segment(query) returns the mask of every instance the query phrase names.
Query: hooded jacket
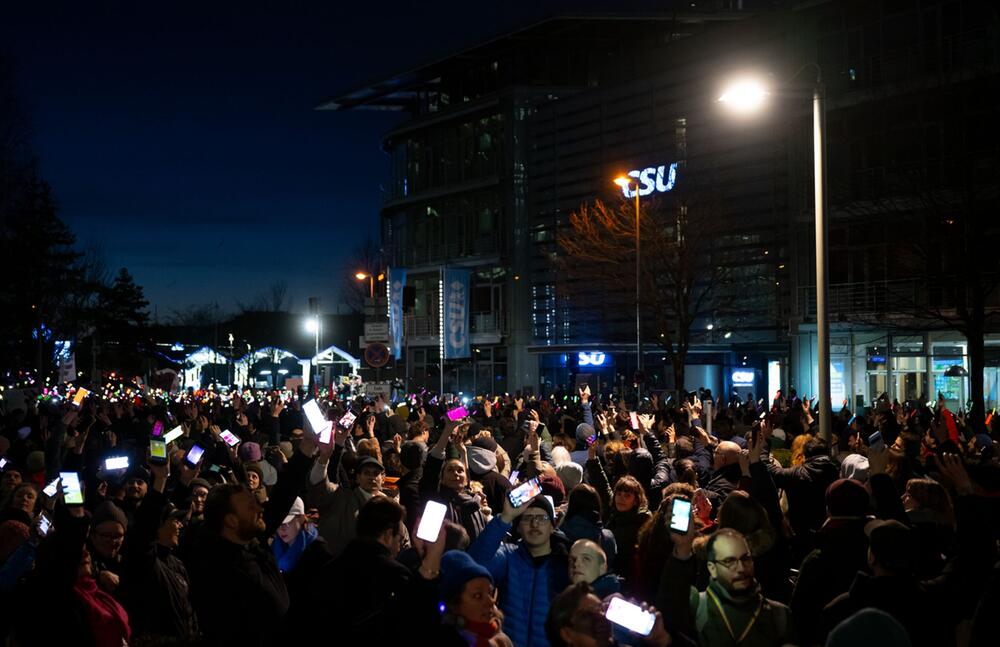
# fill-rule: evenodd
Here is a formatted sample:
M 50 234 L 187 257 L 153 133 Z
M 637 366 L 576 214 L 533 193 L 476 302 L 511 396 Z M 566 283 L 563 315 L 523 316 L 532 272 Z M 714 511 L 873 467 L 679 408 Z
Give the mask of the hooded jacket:
M 821 455 L 808 458 L 803 465 L 787 468 L 777 467 L 767 460 L 766 465 L 773 478 L 775 486 L 784 490 L 788 500 L 788 516 L 791 527 L 799 537 L 807 537 L 811 531 L 818 530 L 826 518 L 825 494 L 828 486 L 840 477 L 839 465 L 830 456 Z
M 606 556 L 608 565 L 614 565 L 617 554 L 617 547 L 614 534 L 604 527 L 599 515 L 596 511 L 586 510 L 564 518 L 559 529 L 566 537 L 570 545 L 580 539 L 587 539 L 595 542 L 600 545 Z
M 552 533 L 553 551 L 547 558 L 537 563 L 523 543 L 511 544 L 502 543 L 503 538 L 512 527 L 497 514 L 467 550 L 474 560 L 488 569 L 501 593 L 499 606 L 505 615 L 503 629 L 515 645 L 522 647 L 549 647 L 545 631 L 545 623 L 551 602 L 568 584 L 568 572 L 565 553 L 565 545 L 559 532 Z

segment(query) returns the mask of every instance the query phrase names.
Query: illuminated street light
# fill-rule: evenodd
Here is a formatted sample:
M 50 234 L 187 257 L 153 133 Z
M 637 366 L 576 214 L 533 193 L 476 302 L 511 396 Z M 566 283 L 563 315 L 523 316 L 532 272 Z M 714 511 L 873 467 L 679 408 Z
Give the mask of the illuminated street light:
M 809 63 L 801 67 L 789 80 L 790 81 L 807 68 L 813 68 L 816 74 L 811 93 L 813 111 L 813 128 L 815 231 L 817 356 L 818 360 L 819 436 L 828 442 L 831 436 L 829 320 L 827 302 L 829 286 L 828 281 L 826 191 L 826 178 L 825 103 L 821 67 L 815 63 Z M 747 114 L 757 111 L 766 101 L 770 93 L 762 82 L 752 79 L 745 79 L 732 83 L 717 100 L 736 113 Z M 783 96 L 803 96 L 796 93 L 782 91 Z
M 308 318 L 305 322 L 305 328 L 308 333 L 314 334 L 318 332 L 319 326 L 319 322 L 317 317 Z
M 637 367 L 637 374 L 642 372 L 643 364 L 641 338 L 640 309 L 640 272 L 641 268 L 640 247 L 640 196 L 638 180 L 627 176 L 619 176 L 612 181 L 622 189 L 626 189 L 634 182 L 636 186 L 635 195 L 635 238 L 636 260 L 635 303 L 636 337 Z M 641 385 L 638 387 L 641 393 Z

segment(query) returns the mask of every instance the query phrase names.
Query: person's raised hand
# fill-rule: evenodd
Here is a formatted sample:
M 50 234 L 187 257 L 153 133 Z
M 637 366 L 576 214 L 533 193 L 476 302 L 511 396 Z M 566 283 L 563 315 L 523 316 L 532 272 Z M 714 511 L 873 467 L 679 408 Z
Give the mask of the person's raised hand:
M 165 489 L 167 481 L 169 477 L 170 471 L 169 461 L 162 463 L 150 463 L 149 467 L 153 480 L 152 486 L 154 490 L 162 493 Z
M 588 459 L 596 459 L 598 456 L 598 443 L 596 441 L 592 443 L 588 443 Z
M 307 425 L 304 426 L 308 428 L 302 430 L 302 434 L 298 446 L 298 450 L 307 457 L 311 458 L 315 455 L 317 450 L 321 445 L 318 435 Z
M 186 460 L 180 460 L 180 471 L 179 478 L 180 482 L 186 486 L 190 485 L 191 481 L 199 475 L 201 466 L 200 464 L 192 468 Z
M 581 402 L 585 404 L 589 402 L 591 395 L 589 385 L 585 385 L 585 386 L 579 389 L 579 395 Z
M 934 459 L 943 476 L 945 476 L 953 485 L 959 495 L 968 495 L 973 493 L 973 484 L 963 463 L 960 457 L 955 454 L 945 453 L 940 456 L 934 455 Z
M 670 535 L 674 545 L 674 556 L 683 560 L 689 559 L 693 554 L 693 550 L 692 546 L 697 534 L 695 527 L 694 507 L 692 504 L 687 531 L 684 533 L 671 532 Z M 670 516 L 665 514 L 665 521 L 670 524 Z
M 487 397 L 483 402 L 483 410 L 485 418 L 492 418 L 492 408 L 493 406 L 491 401 Z
M 349 433 L 337 426 L 331 443 L 319 443 L 318 461 L 323 464 L 328 464 L 334 451 L 337 446 L 343 447 Z
M 739 465 L 741 469 L 741 474 L 748 477 L 750 476 L 749 465 L 750 465 L 749 454 L 749 450 L 741 450 L 737 457 Z
M 524 399 L 520 397 L 516 397 L 514 400 L 514 404 L 517 411 L 519 412 L 523 410 L 524 400 Z
M 667 428 L 665 433 L 666 435 L 667 441 L 670 445 L 676 443 L 676 430 L 675 426 L 672 422 Z
M 271 403 L 270 409 L 271 417 L 275 418 L 279 417 L 281 413 L 284 409 L 284 404 L 279 397 Z
M 371 438 L 375 437 L 374 436 L 374 432 L 376 420 L 374 415 L 369 415 L 366 419 L 365 423 L 366 427 L 366 435 Z
M 235 419 L 237 425 L 244 428 L 248 426 L 248 418 L 242 410 L 236 414 Z
M 520 517 L 528 508 L 538 495 L 523 502 L 518 506 L 514 506 L 511 502 L 509 496 L 505 495 L 503 510 L 500 515 L 501 519 L 506 523 L 510 525 L 514 524 L 518 517 Z
M 639 414 L 637 417 L 639 423 L 640 431 L 643 433 L 651 433 L 655 418 L 650 414 Z
M 65 412 L 62 418 L 62 423 L 68 428 L 76 427 L 75 426 L 78 419 L 78 412 L 74 409 L 70 409 Z

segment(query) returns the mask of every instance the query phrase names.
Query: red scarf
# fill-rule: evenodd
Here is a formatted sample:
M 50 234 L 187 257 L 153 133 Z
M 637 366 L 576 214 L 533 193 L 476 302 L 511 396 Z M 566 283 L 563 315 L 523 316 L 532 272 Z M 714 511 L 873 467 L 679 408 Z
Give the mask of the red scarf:
M 499 625 L 496 620 L 484 623 L 464 619 L 462 623 L 462 628 L 475 637 L 475 641 L 471 647 L 490 647 L 490 639 L 499 632 Z
M 112 596 L 98 588 L 96 580 L 90 576 L 76 579 L 73 589 L 78 598 L 82 602 L 88 623 L 95 640 L 96 647 L 122 647 L 123 644 L 127 645 L 131 633 L 127 613 L 122 607 Z

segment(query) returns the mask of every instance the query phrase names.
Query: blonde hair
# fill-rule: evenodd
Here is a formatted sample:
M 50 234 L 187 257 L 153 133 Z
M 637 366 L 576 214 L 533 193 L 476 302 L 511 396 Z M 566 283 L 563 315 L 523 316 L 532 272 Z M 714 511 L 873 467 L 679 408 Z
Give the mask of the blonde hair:
M 806 459 L 805 458 L 804 451 L 806 443 L 813 439 L 812 434 L 802 434 L 795 437 L 791 446 L 791 466 L 796 466 L 804 464 Z

